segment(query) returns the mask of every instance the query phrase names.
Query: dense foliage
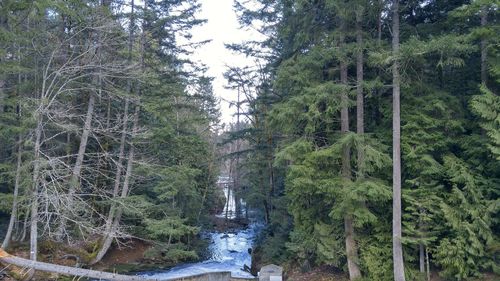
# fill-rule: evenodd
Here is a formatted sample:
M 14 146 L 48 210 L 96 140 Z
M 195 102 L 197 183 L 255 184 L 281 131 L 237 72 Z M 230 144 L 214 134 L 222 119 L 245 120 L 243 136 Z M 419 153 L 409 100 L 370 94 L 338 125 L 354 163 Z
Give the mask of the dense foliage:
M 462 280 L 490 272 L 499 273 L 499 219 L 500 167 L 498 150 L 500 118 L 499 111 L 498 1 L 400 1 L 401 43 L 397 57 L 391 51 L 392 1 L 325 1 L 288 0 L 284 1 L 236 1 L 242 25 L 259 29 L 268 39 L 230 46 L 233 50 L 254 56 L 264 67 L 238 70 L 251 78 L 239 83 L 252 89 L 254 96 L 246 100 L 251 122 L 241 137 L 247 139 L 252 147 L 243 165 L 247 171 L 244 179 L 248 201 L 265 212 L 269 224 L 261 242 L 264 260 L 278 262 L 289 261 L 299 264 L 305 271 L 312 266 L 328 264 L 347 271 L 345 217 L 352 218 L 358 255 L 354 259 L 366 280 L 392 280 L 391 205 L 392 89 L 392 63 L 397 59 L 401 73 L 401 122 L 403 245 L 407 281 L 425 277 L 429 267 L 450 280 Z M 351 130 L 346 133 L 341 130 L 341 112 L 344 107 L 349 109 Z M 347 64 L 347 84 L 342 77 L 342 64 Z M 348 173 L 342 173 L 348 163 Z M 361 107 L 365 116 L 358 114 Z
M 196 44 L 184 44 L 190 37 L 190 28 L 204 22 L 194 16 L 200 5 L 195 1 L 147 1 L 73 0 L 7 1 L 0 2 L 0 212 L 5 216 L 13 214 L 11 233 L 2 246 L 6 248 L 10 241 L 24 241 L 31 236 L 31 249 L 37 254 L 37 241 L 50 240 L 71 245 L 87 245 L 88 252 L 82 258 L 84 263 L 98 262 L 114 242 L 123 243 L 134 237 L 155 242 L 147 257 L 156 260 L 178 261 L 197 257 L 192 243 L 212 205 L 220 199 L 214 188 L 218 170 L 213 142 L 214 128 L 218 118 L 217 102 L 212 92 L 211 79 L 205 76 L 203 68 L 186 59 Z

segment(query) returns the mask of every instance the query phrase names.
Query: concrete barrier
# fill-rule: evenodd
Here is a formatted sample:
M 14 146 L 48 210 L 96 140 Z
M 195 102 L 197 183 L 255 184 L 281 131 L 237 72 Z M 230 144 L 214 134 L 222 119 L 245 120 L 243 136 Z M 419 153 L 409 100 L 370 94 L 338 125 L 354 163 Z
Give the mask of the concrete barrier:
M 231 277 L 230 281 L 256 281 L 259 279 L 256 277 Z
M 160 279 L 163 281 L 255 281 L 259 280 L 258 278 L 254 277 L 233 277 L 231 276 L 231 272 L 209 272 L 207 273 L 202 273 L 189 276 L 165 279 Z
M 283 269 L 282 267 L 272 264 L 262 267 L 259 273 L 259 281 L 282 281 Z
M 209 273 L 204 273 L 188 276 L 177 278 L 161 279 L 167 281 L 231 281 L 231 272 L 211 272 Z

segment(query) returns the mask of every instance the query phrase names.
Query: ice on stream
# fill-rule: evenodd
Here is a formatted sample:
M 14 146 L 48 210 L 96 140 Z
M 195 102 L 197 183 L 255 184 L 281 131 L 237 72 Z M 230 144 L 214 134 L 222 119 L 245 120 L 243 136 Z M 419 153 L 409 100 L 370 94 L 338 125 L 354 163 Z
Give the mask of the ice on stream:
M 212 241 L 209 247 L 210 258 L 203 262 L 184 264 L 174 267 L 167 271 L 160 271 L 156 272 L 144 273 L 143 276 L 153 277 L 158 279 L 179 277 L 209 272 L 228 271 L 232 271 L 232 276 L 239 277 L 251 277 L 251 274 L 243 270 L 244 266 L 251 267 L 251 255 L 248 250 L 252 248 L 253 241 L 257 231 L 263 226 L 257 223 L 251 223 L 248 228 L 234 233 L 224 233 L 214 232 L 208 234 Z
M 210 238 L 211 242 L 209 246 L 209 258 L 205 261 L 194 263 L 189 263 L 176 266 L 166 271 L 145 272 L 140 275 L 160 279 L 174 278 L 210 272 L 230 271 L 234 277 L 252 277 L 251 274 L 243 270 L 244 266 L 251 267 L 251 254 L 249 251 L 252 247 L 256 235 L 263 225 L 259 223 L 253 222 L 246 228 L 233 233 L 215 232 L 209 232 L 205 234 Z M 235 199 L 232 193 L 226 188 L 224 188 L 224 193 L 226 197 L 226 205 L 222 213 L 217 216 L 221 217 L 225 217 L 227 211 L 229 219 L 234 219 L 236 212 Z

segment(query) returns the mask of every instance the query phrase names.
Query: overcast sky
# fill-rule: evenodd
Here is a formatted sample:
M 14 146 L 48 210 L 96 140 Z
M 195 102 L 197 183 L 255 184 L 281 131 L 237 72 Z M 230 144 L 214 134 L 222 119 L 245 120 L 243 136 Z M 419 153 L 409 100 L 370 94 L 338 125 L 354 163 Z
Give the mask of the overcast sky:
M 228 101 L 234 101 L 237 99 L 236 92 L 223 88 L 226 84 L 223 74 L 226 70 L 226 65 L 239 66 L 252 65 L 253 61 L 243 55 L 237 55 L 224 48 L 224 43 L 238 43 L 250 39 L 254 36 L 258 36 L 256 32 L 240 29 L 237 20 L 237 16 L 233 9 L 233 0 L 200 0 L 202 7 L 201 11 L 198 17 L 209 21 L 202 26 L 194 28 L 193 33 L 193 41 L 199 41 L 211 39 L 212 41 L 197 49 L 194 55 L 194 59 L 202 62 L 209 67 L 208 74 L 215 78 L 214 83 L 214 89 L 215 95 L 221 99 L 221 103 L 220 107 L 222 115 L 222 122 L 227 123 L 231 121 L 233 115 L 236 110 L 235 106 L 230 108 Z

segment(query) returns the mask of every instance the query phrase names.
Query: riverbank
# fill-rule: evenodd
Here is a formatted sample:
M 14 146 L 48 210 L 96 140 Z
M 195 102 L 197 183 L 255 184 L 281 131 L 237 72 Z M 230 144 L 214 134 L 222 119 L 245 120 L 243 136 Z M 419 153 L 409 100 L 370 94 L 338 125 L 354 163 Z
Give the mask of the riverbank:
M 217 219 L 219 230 L 203 233 L 202 235 L 209 238 L 211 242 L 208 248 L 209 255 L 203 260 L 198 262 L 181 264 L 167 270 L 157 270 L 150 272 L 144 272 L 140 275 L 147 277 L 163 279 L 176 278 L 196 274 L 201 274 L 211 272 L 231 272 L 233 277 L 250 278 L 254 276 L 249 272 L 252 261 L 251 254 L 254 240 L 257 233 L 261 231 L 263 225 L 255 221 L 242 224 L 232 221 L 224 222 Z
M 192 249 L 197 252 L 199 259 L 170 262 L 164 259 L 157 260 L 148 256 L 148 251 L 153 248 L 153 243 L 138 239 L 127 239 L 121 241 L 121 246 L 113 245 L 101 262 L 91 267 L 95 270 L 120 273 L 167 271 L 172 268 L 192 263 L 199 263 L 205 260 L 214 259 L 214 255 L 218 255 L 222 259 L 228 259 L 224 255 L 224 251 L 230 255 L 242 254 L 249 257 L 248 248 L 237 250 L 228 248 L 239 232 L 243 232 L 248 229 L 249 222 L 243 219 L 227 220 L 223 218 L 212 216 L 205 226 L 207 230 L 202 232 L 196 239 L 191 241 Z M 75 267 L 86 267 L 91 258 L 92 249 L 95 248 L 95 243 L 81 243 L 71 246 L 50 241 L 42 241 L 40 245 L 40 252 L 38 259 L 44 262 Z M 10 253 L 23 258 L 29 258 L 29 244 L 20 242 L 11 244 Z M 10 267 L 3 274 L 1 280 L 18 280 L 23 273 L 21 269 Z M 59 276 L 37 272 L 37 280 L 56 280 Z M 254 232 L 250 234 L 246 233 L 244 239 L 253 240 Z M 218 246 L 212 246 L 213 240 L 217 240 Z M 247 262 L 250 267 L 250 261 Z
M 121 248 L 115 247 L 111 248 L 101 262 L 93 268 L 100 270 L 122 273 L 151 271 L 167 270 L 176 266 L 188 263 L 200 262 L 206 259 L 210 258 L 210 244 L 211 234 L 219 232 L 227 235 L 236 233 L 245 229 L 249 226 L 249 221 L 244 219 L 227 220 L 223 218 L 212 216 L 207 224 L 208 230 L 201 233 L 195 246 L 197 247 L 196 251 L 200 259 L 192 260 L 185 260 L 178 263 L 161 261 L 159 262 L 145 258 L 147 251 L 151 249 L 152 245 L 150 242 L 136 239 L 131 239 L 126 246 Z
M 229 209 L 217 208 L 216 214 L 212 214 L 202 224 L 203 231 L 197 235 L 189 237 L 185 244 L 189 248 L 183 248 L 182 251 L 189 251 L 194 253 L 186 258 L 177 259 L 168 254 L 171 249 L 175 250 L 175 245 L 165 245 L 135 238 L 124 239 L 120 241 L 120 245 L 113 244 L 108 252 L 100 262 L 90 267 L 94 270 L 124 274 L 139 274 L 145 277 L 162 278 L 172 278 L 211 272 L 229 272 L 238 277 L 252 277 L 250 270 L 252 262 L 252 247 L 256 236 L 264 226 L 255 219 L 250 220 L 236 216 L 235 204 L 225 206 Z M 87 241 L 69 245 L 48 240 L 40 242 L 38 259 L 43 262 L 74 267 L 88 268 L 98 246 L 99 237 L 89 237 Z M 27 243 L 14 243 L 11 248 L 12 254 L 27 259 L 29 255 L 29 248 Z M 36 280 L 61 280 L 59 275 L 37 272 Z M 17 279 L 24 273 L 12 267 L 11 275 Z M 233 194 L 225 192 L 226 196 L 232 197 L 225 200 L 234 201 Z

